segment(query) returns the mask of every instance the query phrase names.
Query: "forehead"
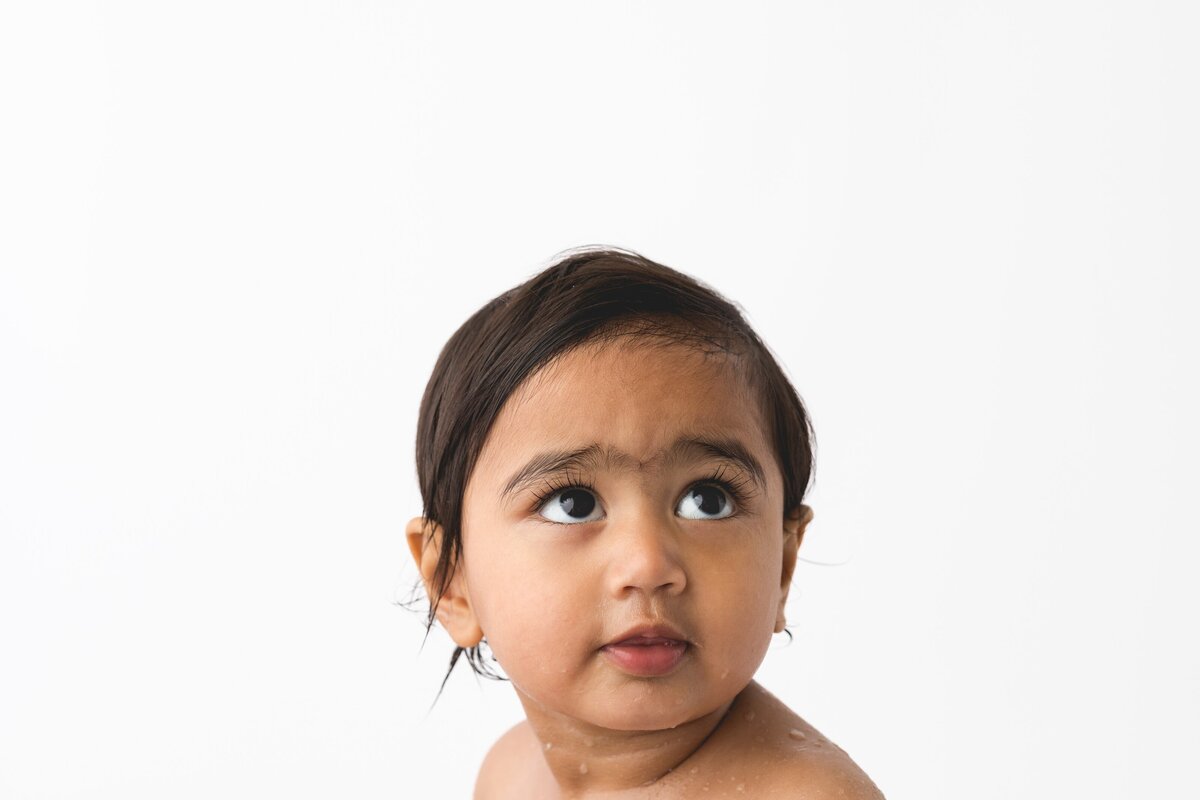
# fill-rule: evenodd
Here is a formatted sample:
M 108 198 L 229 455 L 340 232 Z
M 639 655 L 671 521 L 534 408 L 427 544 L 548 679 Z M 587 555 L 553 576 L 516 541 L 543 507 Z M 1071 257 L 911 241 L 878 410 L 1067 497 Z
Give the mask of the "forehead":
M 700 351 L 688 345 L 619 341 L 614 343 L 588 344 L 569 351 L 529 377 L 507 400 L 490 432 L 472 478 L 489 485 L 503 481 L 510 466 L 550 447 L 560 449 L 597 444 L 628 454 L 642 466 L 650 465 L 680 436 L 709 436 L 739 440 L 765 464 L 772 462 L 756 398 L 735 355 Z

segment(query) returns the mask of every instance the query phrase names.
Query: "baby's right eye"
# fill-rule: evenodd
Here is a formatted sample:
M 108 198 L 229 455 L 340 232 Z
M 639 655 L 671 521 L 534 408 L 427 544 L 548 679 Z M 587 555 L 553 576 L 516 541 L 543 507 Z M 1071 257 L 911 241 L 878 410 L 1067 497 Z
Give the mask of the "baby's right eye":
M 588 518 L 600 508 L 595 497 L 589 489 L 578 486 L 572 486 L 554 491 L 539 508 L 539 513 L 550 521 L 562 524 L 576 524 L 593 521 L 601 517 Z

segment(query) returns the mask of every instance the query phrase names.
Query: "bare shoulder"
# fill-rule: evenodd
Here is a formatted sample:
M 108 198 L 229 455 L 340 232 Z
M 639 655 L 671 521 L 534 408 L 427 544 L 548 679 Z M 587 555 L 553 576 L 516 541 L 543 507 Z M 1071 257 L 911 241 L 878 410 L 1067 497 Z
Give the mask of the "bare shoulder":
M 492 746 L 480 766 L 474 789 L 474 800 L 502 800 L 514 796 L 513 792 L 529 786 L 536 777 L 533 772 L 529 753 L 537 747 L 536 739 L 526 719 L 508 729 Z
M 886 800 L 880 790 L 860 767 L 843 751 L 831 742 L 823 745 L 824 752 L 811 752 L 799 754 L 778 764 L 766 782 L 772 797 L 802 800 Z
M 884 800 L 883 794 L 869 777 L 848 754 L 813 726 L 760 686 L 754 683 L 744 700 L 742 718 L 746 727 L 742 741 L 753 744 L 753 755 L 749 757 L 758 774 L 761 796 L 789 800 Z

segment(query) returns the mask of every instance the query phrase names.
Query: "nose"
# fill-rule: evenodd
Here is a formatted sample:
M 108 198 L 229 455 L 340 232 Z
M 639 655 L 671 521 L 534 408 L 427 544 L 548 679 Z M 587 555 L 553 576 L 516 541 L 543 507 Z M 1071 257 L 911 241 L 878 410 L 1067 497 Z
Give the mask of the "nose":
M 683 591 L 687 582 L 686 574 L 675 529 L 670 520 L 647 510 L 627 517 L 619 527 L 611 526 L 604 532 L 611 535 L 608 581 L 610 593 L 620 599 L 633 592 L 643 592 L 649 600 L 658 594 L 677 595 Z

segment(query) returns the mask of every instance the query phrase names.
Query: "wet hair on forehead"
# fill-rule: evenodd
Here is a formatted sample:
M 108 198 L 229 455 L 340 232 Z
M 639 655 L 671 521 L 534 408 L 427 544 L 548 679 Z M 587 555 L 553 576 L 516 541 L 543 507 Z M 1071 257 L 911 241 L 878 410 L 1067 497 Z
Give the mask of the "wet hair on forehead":
M 755 396 L 768 441 L 783 478 L 785 512 L 800 505 L 813 477 L 815 437 L 803 402 L 771 352 L 746 321 L 739 307 L 699 280 L 625 249 L 587 247 L 566 252 L 534 276 L 489 301 L 462 324 L 442 348 L 422 398 L 417 422 L 416 464 L 425 521 L 441 526 L 442 543 L 433 577 L 425 623 L 426 639 L 436 617 L 436 609 L 461 557 L 463 502 L 466 486 L 488 435 L 505 402 L 528 380 L 553 379 L 553 369 L 541 371 L 574 350 L 609 346 L 663 348 L 684 346 L 733 368 L 751 399 Z M 486 636 L 478 646 L 454 649 L 442 688 L 463 653 L 475 674 L 504 681 L 483 659 Z
M 748 385 L 753 379 L 746 353 L 728 337 L 721 339 L 692 329 L 676 320 L 666 319 L 652 321 L 637 319 L 622 320 L 557 354 L 525 379 L 514 391 L 508 402 L 512 402 L 520 397 L 525 400 L 544 385 L 560 380 L 559 365 L 567 358 L 576 354 L 599 356 L 613 350 L 646 350 L 660 353 L 681 351 L 702 357 L 705 362 L 721 366 L 740 394 L 761 399 L 763 393 Z

